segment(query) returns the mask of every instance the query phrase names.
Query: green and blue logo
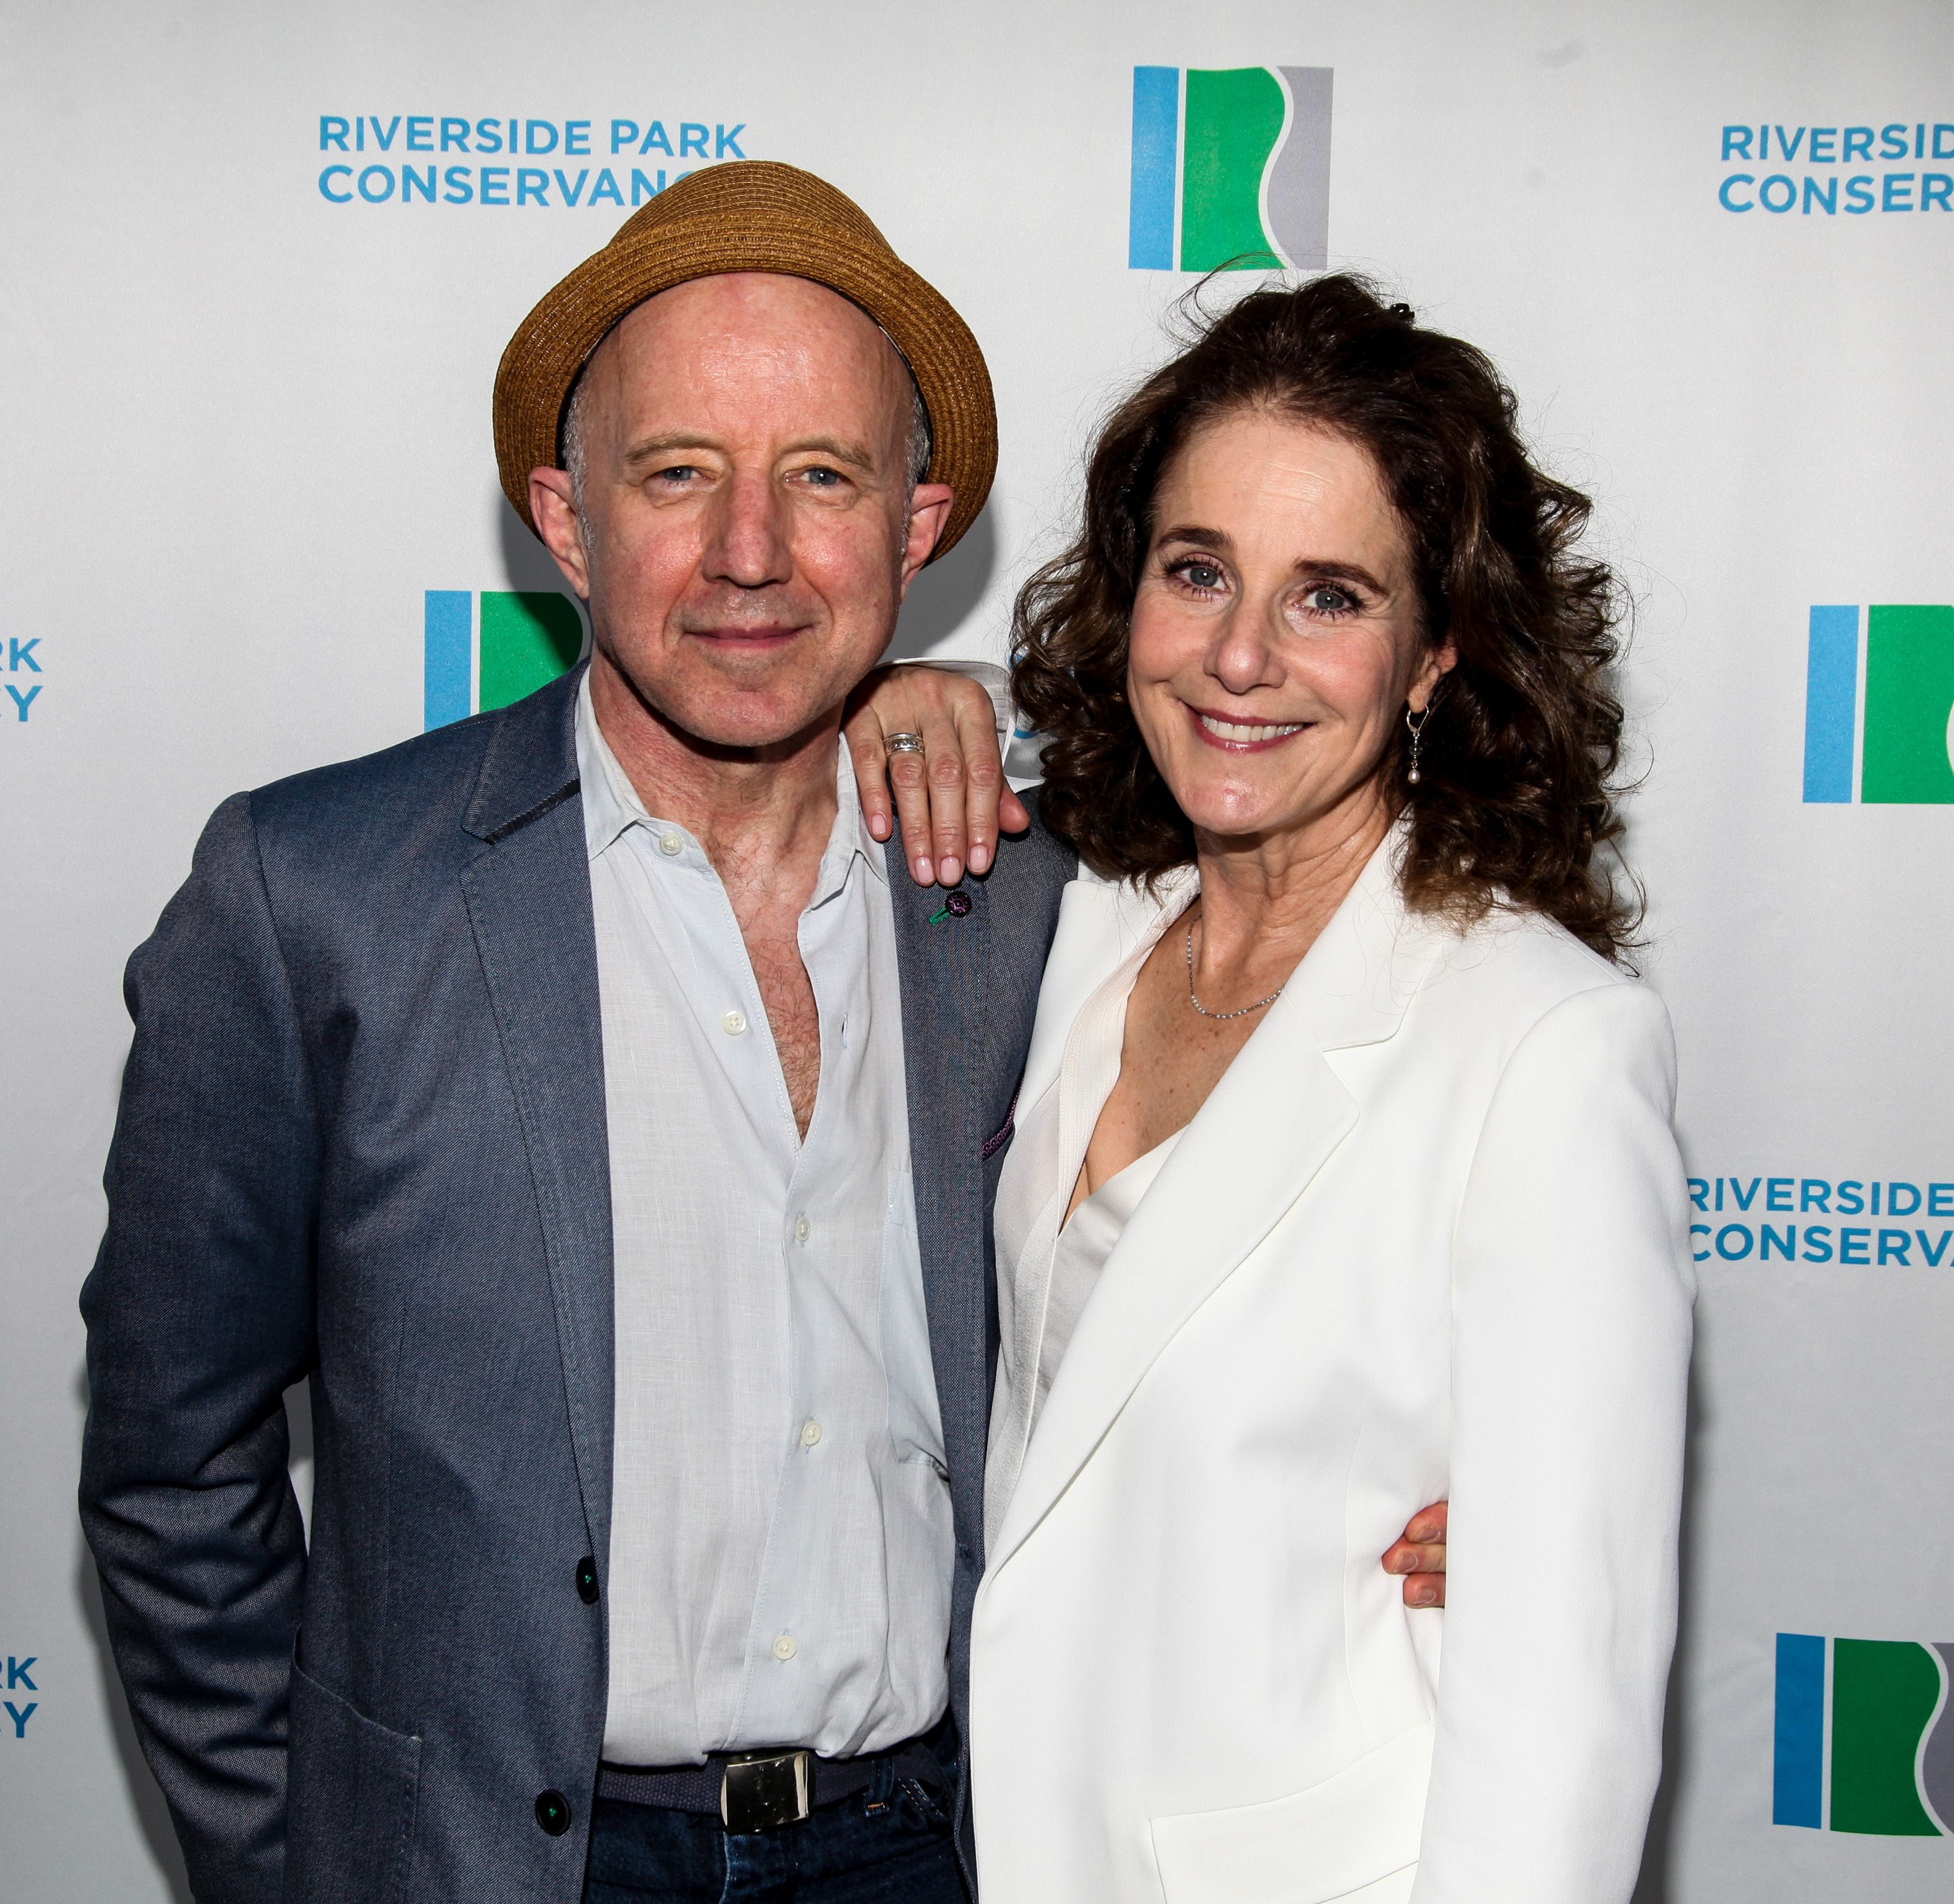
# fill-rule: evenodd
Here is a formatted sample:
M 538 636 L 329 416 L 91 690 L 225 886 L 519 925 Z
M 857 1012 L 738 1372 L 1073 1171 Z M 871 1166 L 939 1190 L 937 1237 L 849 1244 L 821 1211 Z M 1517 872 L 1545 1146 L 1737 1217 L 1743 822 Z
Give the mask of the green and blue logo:
M 1954 1643 L 1874 1641 L 1780 1632 L 1777 1636 L 1773 1821 L 1777 1824 L 1890 1837 L 1954 1836 L 1954 1723 L 1947 1715 L 1950 1667 L 1954 1667 Z
M 1257 67 L 1221 71 L 1145 66 L 1134 68 L 1129 238 L 1130 268 L 1202 272 L 1221 269 L 1322 270 L 1327 265 L 1333 71 L 1327 68 Z
M 1803 799 L 1808 803 L 1954 804 L 1954 605 L 1814 606 L 1810 611 Z
M 576 605 L 567 595 L 548 592 L 429 590 L 426 592 L 424 614 L 424 729 L 429 730 L 472 715 L 507 706 L 554 680 L 576 664 L 583 651 L 583 624 Z

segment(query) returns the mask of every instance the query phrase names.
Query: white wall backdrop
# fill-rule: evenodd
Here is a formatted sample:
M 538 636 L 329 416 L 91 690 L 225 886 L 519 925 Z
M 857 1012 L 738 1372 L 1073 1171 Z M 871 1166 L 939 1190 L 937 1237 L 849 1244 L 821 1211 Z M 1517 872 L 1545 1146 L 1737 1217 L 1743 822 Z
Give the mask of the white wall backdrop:
M 1954 769 L 1933 749 L 1954 707 L 1954 608 L 1953 574 L 1954 13 L 1940 0 L 1711 0 L 1029 4 L 712 8 L 658 0 L 343 0 L 330 9 L 163 0 L 11 5 L 0 41 L 0 1897 L 118 1903 L 187 1895 L 109 1669 L 72 1500 L 83 1394 L 77 1296 L 102 1222 L 99 1176 L 127 1038 L 119 969 L 183 875 L 203 818 L 231 790 L 397 741 L 421 728 L 427 592 L 554 591 L 558 577 L 500 498 L 490 452 L 488 391 L 502 344 L 538 294 L 622 221 L 632 184 L 737 152 L 805 165 L 847 189 L 972 322 L 997 379 L 1003 462 L 986 517 L 914 595 L 901 650 L 1001 656 L 1012 589 L 1065 520 L 1082 443 L 1107 397 L 1169 348 L 1162 314 L 1193 276 L 1129 264 L 1135 68 L 1330 69 L 1328 262 L 1365 269 L 1503 364 L 1550 463 L 1597 498 L 1597 537 L 1640 598 L 1629 684 L 1646 787 L 1632 803 L 1634 859 L 1651 894 L 1650 971 L 1680 1035 L 1685 1150 L 1702 1189 L 1703 1297 L 1684 1640 L 1672 1705 L 1672 1761 L 1643 1887 L 1649 1900 L 1922 1900 L 1954 1895 L 1954 1732 L 1937 1643 L 1954 1641 L 1954 1114 L 1949 1095 Z M 497 166 L 548 174 L 542 204 L 480 202 Z M 479 121 L 514 120 L 529 152 L 485 154 Z M 440 166 L 437 201 L 401 198 L 408 164 Z M 1813 608 L 1833 645 L 1807 709 Z M 444 115 L 469 122 L 469 147 L 438 149 Z

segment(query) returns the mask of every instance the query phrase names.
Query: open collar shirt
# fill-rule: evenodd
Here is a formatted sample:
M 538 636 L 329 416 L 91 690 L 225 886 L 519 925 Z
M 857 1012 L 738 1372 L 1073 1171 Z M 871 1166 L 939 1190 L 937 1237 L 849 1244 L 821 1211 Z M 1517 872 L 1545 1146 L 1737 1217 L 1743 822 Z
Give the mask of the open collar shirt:
M 894 916 L 882 848 L 867 831 L 845 752 L 837 746 L 838 812 L 797 937 L 817 1005 L 822 1053 L 816 1101 L 805 1142 L 800 1137 L 760 993 L 727 891 L 695 837 L 647 812 L 597 727 L 587 677 L 579 690 L 576 740 L 592 887 L 601 999 L 614 1251 L 615 1439 L 608 1600 L 610 1667 L 605 1758 L 627 1766 L 697 1763 L 712 1752 L 804 1745 L 828 1756 L 878 1750 L 928 1730 L 945 1710 L 953 1537 L 911 1187 Z

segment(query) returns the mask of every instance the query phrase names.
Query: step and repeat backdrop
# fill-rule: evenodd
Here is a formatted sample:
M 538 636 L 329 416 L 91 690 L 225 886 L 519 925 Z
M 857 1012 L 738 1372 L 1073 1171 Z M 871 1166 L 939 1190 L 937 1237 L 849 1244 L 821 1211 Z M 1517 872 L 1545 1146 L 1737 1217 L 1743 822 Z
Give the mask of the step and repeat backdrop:
M 788 159 L 841 184 L 971 320 L 996 376 L 1004 447 L 994 500 L 965 545 L 918 584 L 898 650 L 1001 658 L 1013 589 L 1068 520 L 1082 445 L 1111 397 L 1172 347 L 1173 306 L 1211 266 L 1250 257 L 1212 296 L 1274 272 L 1356 266 L 1499 360 L 1549 463 L 1597 498 L 1596 540 L 1635 590 L 1633 862 L 1650 895 L 1647 969 L 1675 1016 L 1701 1287 L 1683 1634 L 1642 1896 L 1673 1904 L 1954 1896 L 1954 1110 L 1949 1096 L 1954 834 L 1954 12 L 1938 0 L 1325 4 L 1313 0 L 711 8 L 668 0 L 342 0 L 331 9 L 74 0 L 11 14 L 0 56 L 0 505 L 7 526 L 0 621 L 0 1898 L 133 1903 L 187 1895 L 113 1680 L 72 1502 L 84 1393 L 77 1297 L 103 1221 L 99 1177 L 127 1035 L 120 967 L 184 874 L 200 823 L 225 794 L 515 698 L 576 658 L 583 624 L 495 486 L 488 405 L 501 346 L 539 293 L 677 178 L 738 157 Z

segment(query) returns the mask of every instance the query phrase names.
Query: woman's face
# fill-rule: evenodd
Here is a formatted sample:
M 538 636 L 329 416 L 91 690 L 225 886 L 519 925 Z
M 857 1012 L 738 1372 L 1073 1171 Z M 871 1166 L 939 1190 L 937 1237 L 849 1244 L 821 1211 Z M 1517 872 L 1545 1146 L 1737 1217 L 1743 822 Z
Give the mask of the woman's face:
M 1422 647 L 1411 564 L 1404 534 L 1369 452 L 1345 438 L 1277 414 L 1248 410 L 1217 420 L 1195 434 L 1164 471 L 1155 495 L 1154 531 L 1131 614 L 1129 699 L 1147 746 L 1179 806 L 1198 831 L 1231 837 L 1300 831 L 1340 815 L 1367 818 L 1381 800 L 1384 764 L 1408 704 L 1422 710 L 1454 654 Z

